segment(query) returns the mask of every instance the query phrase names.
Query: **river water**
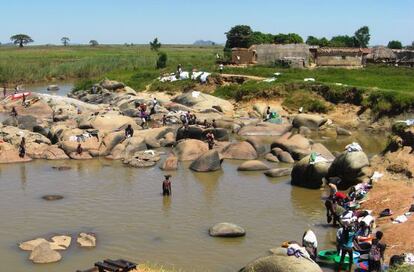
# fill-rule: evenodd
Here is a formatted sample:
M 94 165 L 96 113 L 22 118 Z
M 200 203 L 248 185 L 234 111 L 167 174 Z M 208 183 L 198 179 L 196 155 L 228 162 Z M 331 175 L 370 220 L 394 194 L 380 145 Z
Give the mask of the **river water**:
M 186 271 L 235 271 L 250 261 L 286 240 L 300 240 L 305 229 L 312 228 L 318 236 L 320 249 L 334 247 L 335 230 L 325 224 L 325 212 L 322 200 L 325 191 L 311 190 L 291 186 L 288 178 L 268 178 L 260 172 L 238 172 L 237 167 L 242 161 L 224 161 L 223 170 L 212 173 L 196 173 L 188 170 L 188 163 L 180 164 L 178 171 L 172 172 L 173 194 L 171 198 L 163 198 L 160 193 L 164 173 L 159 168 L 137 169 L 124 166 L 121 162 L 102 159 L 86 161 L 48 161 L 38 160 L 23 164 L 0 165 L 0 251 L 0 265 L 10 271 L 72 271 L 92 267 L 94 262 L 107 258 L 122 258 L 138 262 L 148 262 Z M 63 260 L 57 264 L 35 265 L 28 260 L 29 253 L 20 251 L 16 243 L 39 237 L 48 238 L 55 234 L 65 234 L 73 237 L 71 248 L 62 252 Z M 337 138 L 331 135 L 316 135 L 314 141 L 321 142 L 332 151 L 340 151 L 347 143 L 358 141 L 369 155 L 375 154 L 383 149 L 386 139 L 383 135 L 379 137 L 362 132 L 352 137 Z M 247 232 L 246 237 L 233 239 L 212 238 L 208 236 L 208 228 L 216 223 L 226 221 L 241 225 Z M 97 234 L 97 247 L 93 249 L 81 249 L 76 244 L 76 234 L 80 232 L 92 232 Z M 49 92 L 46 85 L 32 85 L 26 87 L 32 91 L 65 96 L 73 87 L 73 83 L 58 83 L 60 88 L 59 92 Z M 49 202 L 40 198 L 46 194 L 60 194 L 64 196 L 63 200 Z M 67 171 L 53 170 L 53 166 L 71 166 Z M 273 166 L 284 167 L 280 164 Z
M 312 228 L 317 234 L 321 249 L 334 247 L 335 236 L 334 229 L 325 225 L 325 210 L 321 199 L 325 191 L 311 190 L 290 186 L 288 178 L 269 178 L 258 172 L 238 172 L 237 167 L 242 161 L 224 161 L 222 171 L 211 173 L 196 173 L 188 170 L 188 164 L 180 164 L 179 170 L 172 172 L 173 196 L 165 199 L 160 195 L 163 172 L 157 167 L 145 169 L 130 168 L 117 161 L 95 159 L 88 161 L 47 161 L 39 160 L 22 164 L 0 165 L 0 265 L 10 271 L 71 271 L 92 267 L 94 262 L 107 258 L 122 258 L 138 262 L 149 262 L 186 271 L 235 271 L 251 260 L 265 253 L 269 249 L 287 240 L 300 240 L 305 229 Z M 35 265 L 28 260 L 29 253 L 18 250 L 17 242 L 39 237 L 49 238 L 53 234 L 69 234 L 74 236 L 81 231 L 97 233 L 97 247 L 93 249 L 78 248 L 74 239 L 68 251 L 62 251 L 63 260 L 57 264 Z M 372 155 L 383 149 L 385 137 L 380 138 L 364 133 L 338 141 L 318 137 L 318 141 L 324 142 L 330 149 L 339 150 L 346 144 L 354 140 L 359 141 L 367 152 Z M 208 236 L 208 228 L 218 222 L 233 222 L 245 228 L 248 234 L 243 238 L 229 239 L 213 238 Z M 46 194 L 61 194 L 65 199 L 57 201 L 45 201 L 41 197 Z M 56 171 L 52 166 L 72 166 L 69 171 Z

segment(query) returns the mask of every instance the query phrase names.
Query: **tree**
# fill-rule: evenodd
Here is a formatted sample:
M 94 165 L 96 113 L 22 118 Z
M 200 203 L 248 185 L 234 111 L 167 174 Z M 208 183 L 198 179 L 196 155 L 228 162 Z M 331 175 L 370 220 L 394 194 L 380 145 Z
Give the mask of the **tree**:
M 164 52 L 158 52 L 158 58 L 156 64 L 156 68 L 159 69 L 165 68 L 167 64 L 167 60 L 168 58 L 166 53 Z
M 29 36 L 25 34 L 18 34 L 11 36 L 10 39 L 14 44 L 19 45 L 19 47 L 23 47 L 26 44 L 33 42 L 32 38 Z
M 259 31 L 254 31 L 250 37 L 249 46 L 255 44 L 266 44 L 273 43 L 274 39 L 274 36 L 271 34 L 266 34 Z
M 67 37 L 63 37 L 62 36 L 61 41 L 65 47 L 66 46 L 69 44 L 70 39 Z
M 319 39 L 313 36 L 308 36 L 305 43 L 309 45 L 315 45 L 313 46 L 319 45 L 320 41 Z
M 89 43 L 92 47 L 98 46 L 99 45 L 98 41 L 94 40 L 90 40 Z
M 149 42 L 151 50 L 158 52 L 158 51 L 161 47 L 162 45 L 158 40 L 158 38 L 156 38 L 151 42 Z
M 331 38 L 331 39 L 329 42 L 329 46 L 336 47 L 354 47 L 355 45 L 355 41 L 354 37 L 351 37 L 347 35 L 339 35 Z
M 229 31 L 225 33 L 227 38 L 225 48 L 233 48 L 238 47 L 245 48 L 249 47 L 251 39 L 253 32 L 250 26 L 244 25 L 237 25 L 233 27 Z
M 355 47 L 358 47 L 367 48 L 370 39 L 370 35 L 368 26 L 364 26 L 360 28 L 354 33 L 355 43 Z
M 397 40 L 392 40 L 391 42 L 390 40 L 387 46 L 388 48 L 393 49 L 402 49 L 403 47 L 401 42 Z
M 280 33 L 274 36 L 274 42 L 277 44 L 286 44 L 295 43 L 295 44 L 299 43 L 303 43 L 303 40 L 301 36 L 295 33 L 290 33 L 286 34 Z

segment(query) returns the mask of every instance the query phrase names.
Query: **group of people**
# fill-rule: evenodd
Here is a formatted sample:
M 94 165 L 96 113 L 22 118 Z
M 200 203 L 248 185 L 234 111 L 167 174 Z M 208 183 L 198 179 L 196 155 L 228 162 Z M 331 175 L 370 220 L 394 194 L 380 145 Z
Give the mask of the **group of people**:
M 346 256 L 348 255 L 349 262 L 348 271 L 351 271 L 354 257 L 354 250 L 368 254 L 369 271 L 381 271 L 381 264 L 384 259 L 384 252 L 386 248 L 385 244 L 381 242 L 383 234 L 380 230 L 373 234 L 375 227 L 375 218 L 371 215 L 371 211 L 365 210 L 357 210 L 358 206 L 358 201 L 363 199 L 368 192 L 372 187 L 372 183 L 361 183 L 354 186 L 350 189 L 348 194 L 338 191 L 337 186 L 342 180 L 337 177 L 330 177 L 326 182 L 330 191 L 329 197 L 325 200 L 325 205 L 327 213 L 327 222 L 332 224 L 338 228 L 336 236 L 337 252 L 340 256 L 339 271 L 341 271 Z
M 158 105 L 158 101 L 157 98 L 153 98 L 152 102 L 151 100 L 151 105 L 149 113 L 147 111 L 147 104 L 145 103 L 138 103 L 140 102 L 135 103 L 135 106 L 136 108 L 139 112 L 139 116 L 141 119 L 141 124 L 142 128 L 144 128 L 148 126 L 148 121 L 150 121 L 151 115 L 155 114 L 156 112 L 156 106 Z

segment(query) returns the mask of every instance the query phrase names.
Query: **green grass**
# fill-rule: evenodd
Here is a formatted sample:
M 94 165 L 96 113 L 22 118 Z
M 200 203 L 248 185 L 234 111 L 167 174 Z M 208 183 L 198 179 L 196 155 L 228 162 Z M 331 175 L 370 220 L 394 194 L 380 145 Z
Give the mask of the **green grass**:
M 149 46 L 139 45 L 140 46 L 103 45 L 98 47 L 82 46 L 71 46 L 67 47 L 59 46 L 32 46 L 24 48 L 8 47 L 0 47 L 0 82 L 19 83 L 26 83 L 46 81 L 53 79 L 84 79 L 99 78 L 113 73 L 121 78 L 127 79 L 129 73 L 132 76 L 135 70 L 141 71 L 145 70 L 158 76 L 160 71 L 155 69 L 157 54 L 149 49 Z M 183 69 L 190 70 L 191 68 L 206 69 L 211 70 L 215 68 L 215 54 L 221 51 L 222 47 L 170 46 L 163 46 L 161 50 L 168 54 L 168 61 L 167 70 L 174 70 L 178 64 L 183 64 Z
M 330 108 L 328 104 L 322 99 L 317 95 L 315 93 L 308 90 L 294 90 L 296 91 L 289 92 L 282 104 L 284 106 L 288 108 L 297 111 L 301 106 L 305 112 L 309 112 L 326 113 L 328 112 Z

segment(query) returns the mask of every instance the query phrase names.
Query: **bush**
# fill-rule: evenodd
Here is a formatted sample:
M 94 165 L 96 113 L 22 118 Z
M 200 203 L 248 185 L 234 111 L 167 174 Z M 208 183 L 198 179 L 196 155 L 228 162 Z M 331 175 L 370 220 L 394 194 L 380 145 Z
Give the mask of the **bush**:
M 73 92 L 75 93 L 83 90 L 87 90 L 91 89 L 93 85 L 94 85 L 96 81 L 89 79 L 85 80 L 81 80 L 76 82 L 72 91 Z
M 386 114 L 391 115 L 397 115 L 409 110 L 414 107 L 414 95 L 409 93 L 405 93 L 394 91 L 382 91 L 376 90 L 378 91 L 372 91 L 369 95 L 364 104 L 372 109 L 374 113 L 377 113 L 378 115 L 382 115 Z
M 159 69 L 165 68 L 167 65 L 167 60 L 168 58 L 166 53 L 164 52 L 159 52 L 158 55 L 158 59 L 156 63 L 156 68 Z
M 291 92 L 290 92 L 283 102 L 282 105 L 290 109 L 296 110 L 303 106 L 304 112 L 311 112 L 324 113 L 328 112 L 330 108 L 329 105 L 312 92 L 307 90 L 296 90 Z
M 157 80 L 150 86 L 150 91 L 164 92 L 171 95 L 175 94 L 179 92 L 184 92 L 188 91 L 192 89 L 196 86 L 196 82 L 189 80 L 185 80 L 170 82 L 161 82 Z

